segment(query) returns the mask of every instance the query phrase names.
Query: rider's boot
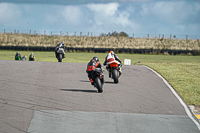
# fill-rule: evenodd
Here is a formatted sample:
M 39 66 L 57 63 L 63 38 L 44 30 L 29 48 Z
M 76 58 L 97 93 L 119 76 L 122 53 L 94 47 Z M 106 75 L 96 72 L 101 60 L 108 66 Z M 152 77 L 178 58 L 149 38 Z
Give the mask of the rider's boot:
M 112 72 L 108 71 L 109 75 L 109 78 L 111 78 L 111 73 Z
M 94 85 L 94 81 L 91 79 L 93 78 L 90 79 L 91 85 Z
M 120 66 L 119 75 L 120 77 L 122 73 L 121 67 Z
M 105 82 L 104 75 L 102 73 L 102 77 L 103 83 Z

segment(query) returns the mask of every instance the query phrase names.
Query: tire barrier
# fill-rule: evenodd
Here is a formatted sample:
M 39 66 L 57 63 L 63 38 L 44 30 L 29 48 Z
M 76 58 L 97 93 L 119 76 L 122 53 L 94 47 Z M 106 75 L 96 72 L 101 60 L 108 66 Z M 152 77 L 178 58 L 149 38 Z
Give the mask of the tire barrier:
M 65 47 L 66 51 L 71 52 L 88 52 L 103 53 L 107 53 L 112 50 L 113 51 L 116 53 L 125 53 L 142 54 L 161 54 L 178 55 L 182 55 L 180 54 L 189 55 L 200 55 L 200 51 L 198 50 L 173 50 L 161 49 L 163 50 L 157 49 L 136 49 L 114 48 L 81 48 Z M 54 51 L 55 47 L 39 47 L 21 46 L 0 46 L 0 50 L 7 50 L 24 51 Z

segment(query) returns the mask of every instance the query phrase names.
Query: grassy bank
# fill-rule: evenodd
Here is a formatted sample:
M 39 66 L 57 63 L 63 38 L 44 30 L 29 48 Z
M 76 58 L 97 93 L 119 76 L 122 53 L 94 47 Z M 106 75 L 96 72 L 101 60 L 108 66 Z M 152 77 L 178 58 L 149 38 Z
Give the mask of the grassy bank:
M 155 55 L 133 54 L 117 54 L 123 62 L 124 59 L 131 59 L 132 63 L 132 64 L 141 65 L 145 65 L 150 67 L 155 70 L 163 76 L 172 86 L 180 95 L 186 103 L 190 105 L 194 105 L 200 107 L 200 56 L 179 56 L 159 55 Z M 65 62 L 88 63 L 90 59 L 94 56 L 100 57 L 99 58 L 102 64 L 107 54 L 105 53 L 76 53 L 72 52 L 74 53 L 66 53 L 66 58 L 62 61 Z M 34 52 L 34 53 L 36 57 L 36 61 L 40 61 L 57 62 L 54 52 Z M 0 60 L 14 60 L 14 56 L 16 52 L 17 51 L 0 51 Z M 31 51 L 19 51 L 22 56 L 27 54 L 27 56 L 31 54 Z
M 97 48 L 119 48 L 150 49 L 161 49 L 182 50 L 200 50 L 200 40 L 195 40 L 173 39 L 145 38 L 140 38 L 120 37 L 93 37 L 81 36 L 83 37 L 77 36 L 57 36 L 51 35 L 53 36 L 41 35 L 17 34 L 5 33 L 0 33 L 0 45 L 5 46 L 43 46 L 47 47 L 50 46 L 54 47 L 58 43 L 62 41 L 65 42 L 66 46 L 69 47 L 75 47 L 73 48 L 79 47 L 83 47 L 88 48 L 86 47 Z

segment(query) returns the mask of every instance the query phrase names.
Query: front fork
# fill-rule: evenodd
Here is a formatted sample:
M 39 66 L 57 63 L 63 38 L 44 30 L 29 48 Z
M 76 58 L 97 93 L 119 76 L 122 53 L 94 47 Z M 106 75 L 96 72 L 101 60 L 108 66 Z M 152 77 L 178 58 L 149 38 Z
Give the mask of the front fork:
M 103 73 L 101 74 L 100 75 L 100 79 L 102 83 L 103 84 L 104 84 L 104 80 L 105 82 Z

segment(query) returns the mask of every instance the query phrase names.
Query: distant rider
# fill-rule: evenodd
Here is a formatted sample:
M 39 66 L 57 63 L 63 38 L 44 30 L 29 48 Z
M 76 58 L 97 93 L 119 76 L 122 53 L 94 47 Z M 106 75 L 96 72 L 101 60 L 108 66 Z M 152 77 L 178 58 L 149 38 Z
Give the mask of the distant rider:
M 16 60 L 21 60 L 21 56 L 19 52 L 16 52 L 15 59 Z
M 55 49 L 55 54 L 57 58 L 57 51 L 59 48 L 63 48 L 65 53 L 66 51 L 64 46 L 64 42 L 59 42 L 61 43 L 58 43 Z M 65 59 L 65 55 L 64 53 L 64 57 Z
M 34 53 L 31 53 L 29 57 L 29 61 L 34 61 L 35 59 Z
M 93 59 L 91 59 L 89 63 L 88 62 L 86 72 L 88 73 L 88 77 L 92 85 L 94 85 L 94 81 L 92 80 L 92 76 L 91 75 L 94 69 L 97 68 L 101 68 L 103 70 L 101 63 L 99 61 L 98 57 L 93 57 Z
M 26 61 L 27 56 L 25 54 L 21 59 L 22 61 Z
M 122 68 L 121 60 L 117 57 L 119 56 L 115 55 L 116 54 L 112 51 L 109 51 L 111 52 L 107 55 L 103 64 L 104 66 L 107 65 L 106 68 L 109 74 L 109 77 L 111 77 L 110 67 L 110 63 L 111 63 L 116 60 L 117 61 L 120 63 L 119 66 L 120 70 L 119 68 L 119 75 L 123 74 L 122 73 L 121 66 Z

